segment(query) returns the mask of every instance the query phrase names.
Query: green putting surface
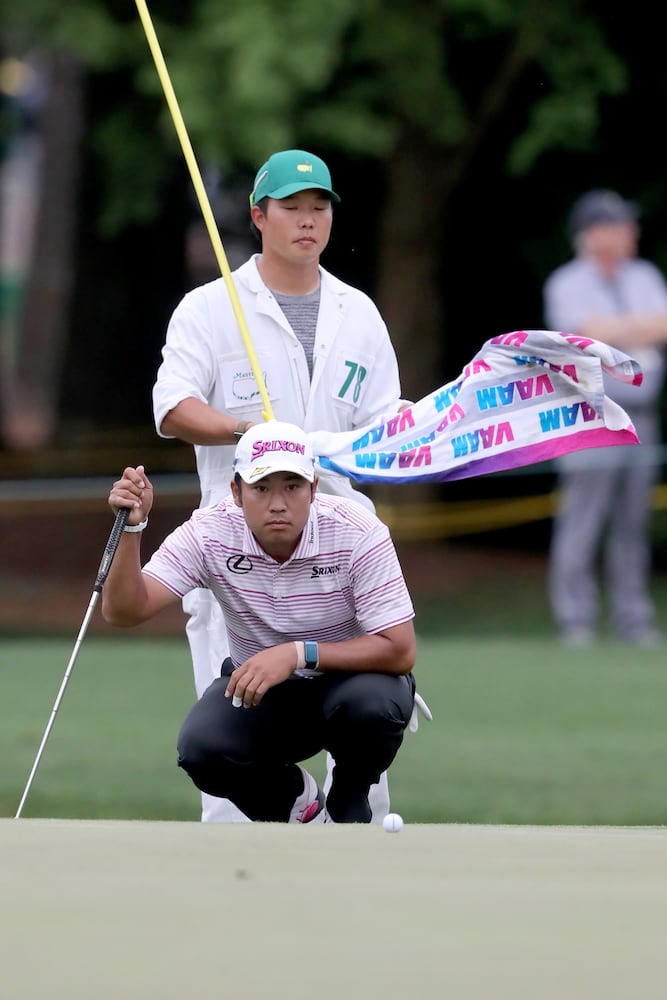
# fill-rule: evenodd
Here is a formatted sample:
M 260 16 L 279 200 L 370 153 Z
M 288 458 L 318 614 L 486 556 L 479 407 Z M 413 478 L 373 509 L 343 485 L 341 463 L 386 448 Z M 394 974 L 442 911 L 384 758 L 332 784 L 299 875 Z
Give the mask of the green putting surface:
M 375 826 L 202 825 L 198 823 L 0 819 L 0 996 L 5 1000 L 56 998 L 95 1000 L 181 1000 L 185 997 L 290 1000 L 355 1000 L 359 998 L 451 998 L 455 1000 L 562 1000 L 665 997 L 667 908 L 667 830 L 662 828 L 524 827 L 408 824 L 396 835 Z

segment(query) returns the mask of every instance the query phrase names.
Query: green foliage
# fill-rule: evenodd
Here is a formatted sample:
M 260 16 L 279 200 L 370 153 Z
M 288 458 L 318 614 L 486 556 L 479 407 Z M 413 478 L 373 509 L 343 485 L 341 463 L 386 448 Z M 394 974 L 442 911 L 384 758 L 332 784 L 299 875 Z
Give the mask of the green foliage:
M 340 148 L 352 154 L 388 159 L 405 134 L 416 144 L 460 160 L 517 95 L 525 112 L 523 129 L 507 137 L 508 171 L 523 175 L 548 149 L 588 149 L 595 138 L 601 98 L 621 92 L 627 84 L 623 64 L 608 47 L 599 19 L 582 11 L 577 0 L 562 0 L 546 5 L 536 0 L 410 0 L 324 0 L 315 6 L 299 0 L 253 0 L 223 5 L 217 0 L 192 0 L 187 5 L 157 0 L 149 6 L 186 125 L 199 161 L 253 169 L 271 150 L 293 144 Z M 96 74 L 124 71 L 117 88 L 117 103 L 93 129 L 94 141 L 104 160 L 109 182 L 104 218 L 107 229 L 150 218 L 158 209 L 163 171 L 155 162 L 164 142 L 172 157 L 181 156 L 139 17 L 130 3 L 75 0 L 56 6 L 49 0 L 34 0 L 29 7 L 10 0 L 4 18 L 26 37 L 29 33 L 53 45 L 70 45 Z M 129 110 L 137 103 L 148 110 L 154 126 L 147 128 L 145 116 Z M 136 178 L 130 197 L 129 177 Z M 141 164 L 153 160 L 153 170 Z
M 356 33 L 352 37 L 349 50 L 351 62 L 358 72 L 365 67 L 374 80 L 381 112 L 388 119 L 406 123 L 428 134 L 433 144 L 452 143 L 460 139 L 464 125 L 462 96 L 448 72 L 446 35 L 442 10 L 430 3 L 400 3 L 388 8 L 376 5 L 359 19 Z
M 127 221 L 131 205 L 131 220 L 136 223 L 148 222 L 158 214 L 160 203 L 160 183 L 163 177 L 168 148 L 163 135 L 149 125 L 142 130 L 136 106 L 119 106 L 107 115 L 93 132 L 93 145 L 99 155 L 101 183 L 104 187 L 106 196 L 101 199 L 100 229 L 104 233 L 113 234 Z M 147 153 L 146 138 L 152 133 L 153 138 L 151 154 Z
M 67 4 L 55 5 L 49 0 L 31 0 L 30 4 L 16 0 L 5 0 L 4 19 L 12 28 L 7 33 L 16 47 L 26 49 L 36 45 L 54 48 L 66 48 L 80 55 L 87 66 L 97 70 L 103 70 L 115 67 L 124 62 L 127 43 L 127 27 L 115 18 L 108 4 L 87 0 L 68 0 Z
M 336 103 L 304 111 L 301 121 L 304 132 L 315 146 L 344 148 L 359 154 L 377 158 L 380 151 L 392 149 L 396 139 L 397 129 L 396 124 L 375 114 L 370 107 L 359 101 L 355 92 L 360 89 L 353 85 Z M 275 144 L 269 148 L 280 148 Z
M 527 127 L 513 144 L 509 159 L 509 170 L 516 174 L 526 174 L 541 154 L 551 149 L 561 149 L 583 151 L 590 147 L 598 125 L 600 101 L 603 97 L 622 93 L 627 85 L 627 75 L 622 62 L 607 46 L 599 23 L 581 14 L 574 18 L 571 11 L 564 15 L 560 7 L 549 6 L 540 21 L 540 30 L 533 40 L 537 64 L 544 75 L 543 95 L 534 102 L 528 117 Z
M 206 0 L 198 5 L 195 19 L 187 35 L 165 31 L 164 51 L 185 119 L 203 156 L 214 157 L 224 163 L 231 157 L 253 166 L 273 149 L 293 143 L 300 130 L 298 121 L 302 108 L 327 86 L 340 53 L 343 33 L 354 8 L 348 3 L 332 0 L 316 6 L 304 5 L 297 0 L 278 6 L 258 0 L 223 8 Z

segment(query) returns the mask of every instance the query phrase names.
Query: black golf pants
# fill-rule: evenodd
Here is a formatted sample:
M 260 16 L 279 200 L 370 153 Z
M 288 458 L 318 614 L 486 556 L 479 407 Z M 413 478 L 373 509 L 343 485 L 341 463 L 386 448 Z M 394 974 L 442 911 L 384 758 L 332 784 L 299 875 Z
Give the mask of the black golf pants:
M 269 690 L 255 709 L 235 708 L 224 694 L 232 668 L 229 658 L 223 665 L 221 677 L 214 681 L 192 708 L 183 723 L 178 738 L 178 762 L 199 789 L 217 797 L 228 798 L 253 821 L 287 821 L 296 797 L 302 790 L 302 776 L 295 765 L 326 749 L 335 761 L 332 784 L 326 807 L 335 822 L 369 822 L 368 790 L 395 759 L 413 709 L 415 684 L 412 675 L 396 676 L 379 673 L 323 673 L 308 677 L 295 676 Z

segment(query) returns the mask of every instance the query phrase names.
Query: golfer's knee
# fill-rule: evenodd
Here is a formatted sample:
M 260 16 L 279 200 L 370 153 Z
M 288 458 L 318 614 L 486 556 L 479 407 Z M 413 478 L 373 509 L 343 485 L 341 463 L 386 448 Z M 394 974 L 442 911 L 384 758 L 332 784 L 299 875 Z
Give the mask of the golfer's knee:
M 180 733 L 177 745 L 177 763 L 191 778 L 197 787 L 203 790 L 202 780 L 210 766 L 210 754 L 199 740 L 190 738 L 188 734 Z
M 342 699 L 338 706 L 336 714 L 339 720 L 347 727 L 358 729 L 402 730 L 407 726 L 412 708 L 407 699 L 403 705 L 389 693 L 370 690 L 361 696 Z
M 209 738 L 206 730 L 195 724 L 188 717 L 183 724 L 179 733 L 177 743 L 177 764 L 190 775 L 197 786 L 201 787 L 196 779 L 195 775 L 204 773 L 221 760 L 224 761 L 224 756 L 221 752 L 220 747 L 215 747 Z
M 225 758 L 224 754 L 213 748 L 205 741 L 192 734 L 189 738 L 179 739 L 177 746 L 177 764 L 190 778 L 194 784 L 199 790 L 218 797 L 225 797 L 233 767 L 230 761 Z

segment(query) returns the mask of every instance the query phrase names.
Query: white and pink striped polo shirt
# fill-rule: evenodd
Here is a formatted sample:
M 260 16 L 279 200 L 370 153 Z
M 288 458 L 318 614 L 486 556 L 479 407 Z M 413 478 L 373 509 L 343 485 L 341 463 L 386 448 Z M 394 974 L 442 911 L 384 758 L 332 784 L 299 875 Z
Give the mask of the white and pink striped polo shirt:
M 414 611 L 388 528 L 375 516 L 350 499 L 318 494 L 311 506 L 309 518 L 295 552 L 286 563 L 278 563 L 261 549 L 245 522 L 241 509 L 228 497 L 216 506 L 195 510 L 190 519 L 169 535 L 142 570 L 181 597 L 194 588 L 209 588 L 221 604 L 227 626 L 232 662 L 237 667 L 257 651 L 291 640 L 334 642 L 378 632 L 414 618 Z

